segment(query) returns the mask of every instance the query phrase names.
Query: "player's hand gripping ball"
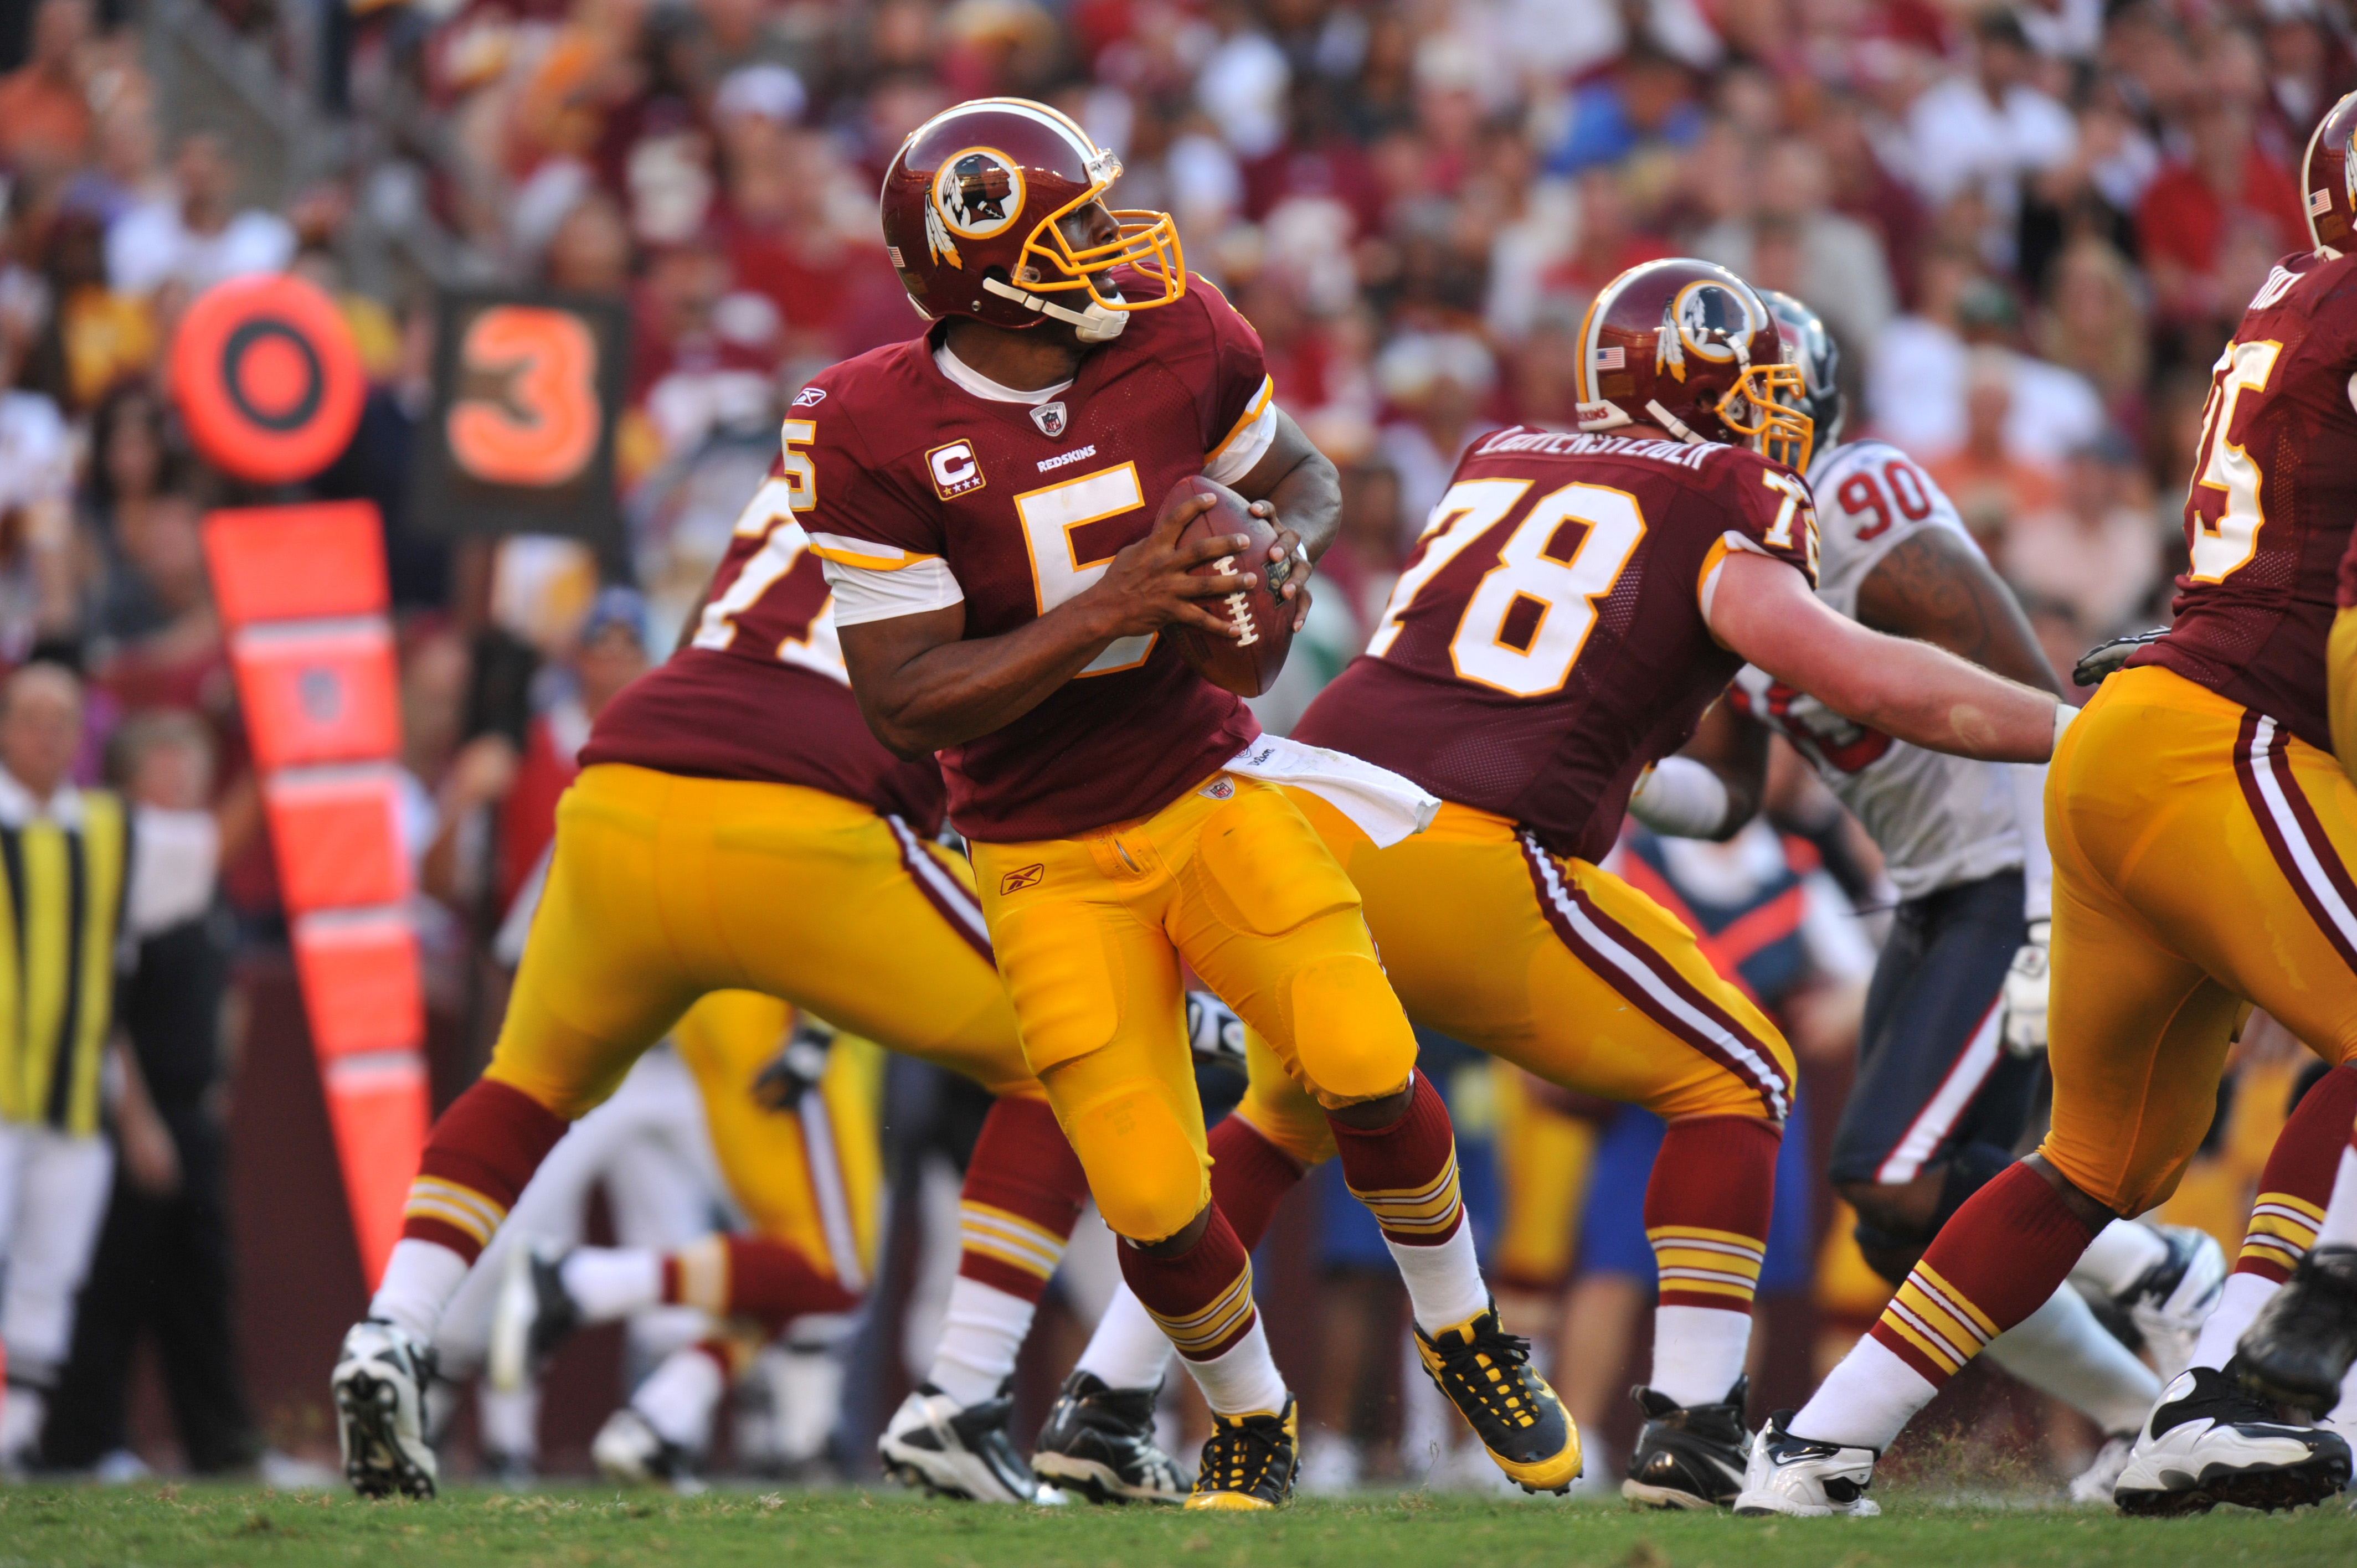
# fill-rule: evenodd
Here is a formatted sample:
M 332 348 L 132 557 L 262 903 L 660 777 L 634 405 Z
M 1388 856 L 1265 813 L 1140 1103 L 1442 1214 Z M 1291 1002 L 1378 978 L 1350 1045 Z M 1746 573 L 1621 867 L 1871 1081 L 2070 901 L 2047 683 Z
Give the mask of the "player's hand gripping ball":
M 1227 488 L 1199 475 L 1183 478 L 1163 502 L 1166 510 L 1190 495 L 1211 496 L 1217 503 L 1187 523 L 1177 542 L 1183 547 L 1215 534 L 1243 534 L 1253 542 L 1245 552 L 1220 557 L 1193 568 L 1194 576 L 1215 576 L 1249 571 L 1261 578 L 1257 586 L 1220 598 L 1200 601 L 1211 614 L 1228 622 L 1239 634 L 1233 639 L 1222 638 L 1177 623 L 1168 628 L 1183 658 L 1201 677 L 1240 696 L 1257 697 L 1273 687 L 1286 660 L 1300 606 L 1283 598 L 1283 585 L 1299 567 L 1294 560 L 1269 561 L 1268 550 L 1278 542 L 1278 532 L 1268 520 L 1253 513 L 1244 499 Z

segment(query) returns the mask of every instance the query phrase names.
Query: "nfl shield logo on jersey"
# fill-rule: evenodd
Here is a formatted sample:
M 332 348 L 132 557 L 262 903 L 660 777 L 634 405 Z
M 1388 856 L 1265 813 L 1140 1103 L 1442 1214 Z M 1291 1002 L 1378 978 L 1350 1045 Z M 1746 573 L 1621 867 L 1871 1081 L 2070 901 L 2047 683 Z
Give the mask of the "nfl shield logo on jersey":
M 1054 401 L 1038 406 L 1031 411 L 1031 416 L 1036 425 L 1050 439 L 1059 438 L 1067 427 L 1067 414 L 1064 403 L 1060 401 Z

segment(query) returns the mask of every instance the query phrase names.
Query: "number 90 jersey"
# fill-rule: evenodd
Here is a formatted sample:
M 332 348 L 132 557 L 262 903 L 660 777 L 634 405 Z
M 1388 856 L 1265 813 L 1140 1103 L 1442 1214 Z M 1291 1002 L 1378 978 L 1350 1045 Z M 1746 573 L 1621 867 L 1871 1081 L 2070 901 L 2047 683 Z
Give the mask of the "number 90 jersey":
M 2215 366 L 2184 515 L 2191 564 L 2177 582 L 2172 630 L 2129 660 L 2131 665 L 2158 664 L 2277 722 L 2319 748 L 2331 748 L 2325 690 L 2325 648 L 2335 609 L 2338 569 L 2357 517 L 2357 256 L 2330 258 L 2306 252 L 2280 260 L 2258 292 Z
M 1713 638 L 1701 614 L 1700 589 L 1730 548 L 1784 560 L 1815 582 L 1816 525 L 1808 488 L 1785 467 L 1736 446 L 1514 428 L 1487 437 L 1468 452 L 1412 555 L 1368 649 L 1309 707 L 1294 736 L 1399 771 L 1442 799 L 1518 821 L 1555 854 L 1596 862 L 1615 843 L 1630 790 L 1645 766 L 1682 746 L 1742 662 Z
M 1902 899 L 2019 867 L 2025 857 L 2008 768 L 1921 748 L 1855 722 L 1747 664 L 1729 691 L 1730 702 L 1792 742 L 1861 822 L 1884 854 L 1887 869 Z M 1819 598 L 1837 613 L 1857 619 L 1859 588 L 1891 550 L 1926 530 L 1943 529 L 1970 539 L 1952 503 L 1908 456 L 1885 442 L 1862 441 L 1823 451 L 1808 474 L 1820 521 Z

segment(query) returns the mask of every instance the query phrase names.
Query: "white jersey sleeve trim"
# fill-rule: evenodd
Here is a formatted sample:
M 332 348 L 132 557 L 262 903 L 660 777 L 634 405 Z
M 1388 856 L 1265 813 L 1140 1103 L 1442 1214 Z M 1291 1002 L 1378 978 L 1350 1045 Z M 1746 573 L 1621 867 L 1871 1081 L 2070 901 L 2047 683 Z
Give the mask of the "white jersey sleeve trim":
M 833 594 L 834 617 L 838 628 L 938 610 L 963 602 L 963 594 L 946 562 L 937 557 L 919 557 L 891 570 L 848 563 L 836 556 L 822 554 L 823 569 Z
M 1727 553 L 1732 550 L 1744 551 L 1790 566 L 1792 563 L 1768 550 L 1758 542 L 1736 531 L 1730 530 L 1724 532 L 1709 552 L 1697 583 L 1697 605 L 1707 627 L 1717 589 Z
M 1206 456 L 1202 474 L 1218 484 L 1232 485 L 1250 473 L 1273 445 L 1277 427 L 1277 411 L 1273 396 L 1273 381 L 1265 377 L 1249 409 L 1218 447 Z
M 899 571 L 923 564 L 941 562 L 939 556 L 906 551 L 890 545 L 810 530 L 806 534 L 811 551 L 831 564 L 837 564 L 881 572 Z

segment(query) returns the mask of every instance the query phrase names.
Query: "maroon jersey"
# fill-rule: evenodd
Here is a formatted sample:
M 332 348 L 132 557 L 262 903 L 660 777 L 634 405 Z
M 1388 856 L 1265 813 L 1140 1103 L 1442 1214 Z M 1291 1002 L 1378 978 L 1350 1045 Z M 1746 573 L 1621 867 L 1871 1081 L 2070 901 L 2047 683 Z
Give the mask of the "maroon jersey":
M 945 790 L 934 762 L 902 763 L 869 733 L 847 683 L 822 566 L 791 510 L 808 491 L 807 458 L 789 446 L 738 520 L 727 552 L 716 573 L 694 637 L 671 659 L 626 688 L 603 710 L 581 755 L 581 764 L 622 763 L 687 776 L 802 785 L 873 805 L 879 812 L 900 816 L 924 837 L 939 832 Z M 785 439 L 807 438 L 807 422 L 789 420 Z
M 1487 437 L 1467 454 L 1404 573 L 1367 650 L 1313 702 L 1294 737 L 1359 757 L 1404 774 L 1442 799 L 1515 819 L 1559 854 L 1597 861 L 1613 845 L 1632 785 L 1645 766 L 1680 746 L 1744 661 L 1712 638 L 1700 611 L 1700 585 L 1728 548 L 1750 549 L 1790 563 L 1814 582 L 1816 517 L 1804 484 L 1788 470 L 1740 447 L 1515 428 Z
M 2352 376 L 2357 363 L 2357 257 L 2328 259 L 2305 252 L 2279 261 L 2217 362 L 2184 515 L 2191 563 L 2177 581 L 2173 626 L 2166 638 L 2137 651 L 2130 665 L 2158 664 L 2279 723 L 2316 746 L 2330 749 L 2323 668 L 2340 571 L 2357 511 L 2357 408 L 2352 408 Z
M 821 373 L 798 400 L 813 426 L 814 502 L 801 513 L 835 587 L 841 623 L 878 619 L 963 603 L 968 639 L 1010 633 L 1093 585 L 1117 552 L 1148 532 L 1166 491 L 1188 474 L 1235 479 L 1267 444 L 1275 418 L 1258 336 L 1213 288 L 1193 279 L 1178 303 L 1131 315 L 1122 336 L 1085 355 L 1074 382 L 1042 403 L 1004 401 L 952 379 L 934 356 L 942 333 L 864 355 Z M 1228 761 L 1260 733 L 1243 701 L 1195 675 L 1168 639 L 1152 635 L 1118 639 L 1072 680 L 1004 729 L 942 752 L 952 822 L 970 839 L 1001 843 L 1060 837 L 1152 813 Z

